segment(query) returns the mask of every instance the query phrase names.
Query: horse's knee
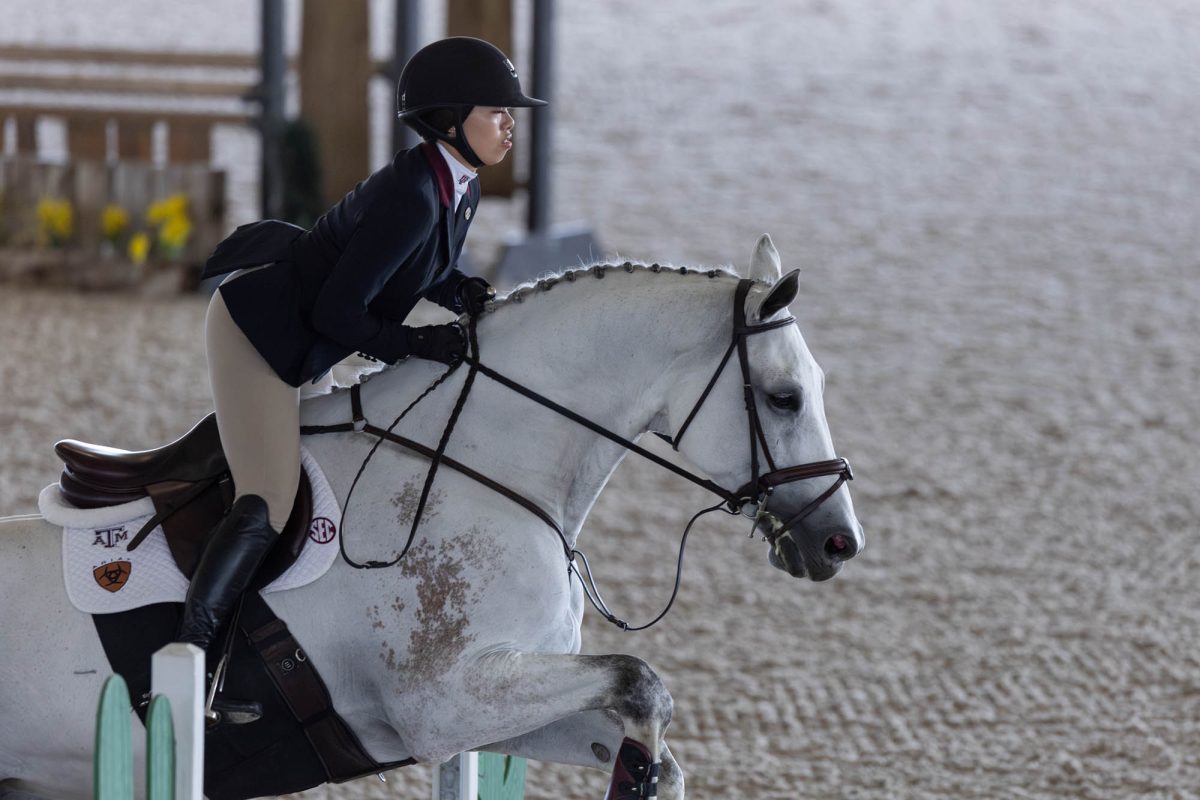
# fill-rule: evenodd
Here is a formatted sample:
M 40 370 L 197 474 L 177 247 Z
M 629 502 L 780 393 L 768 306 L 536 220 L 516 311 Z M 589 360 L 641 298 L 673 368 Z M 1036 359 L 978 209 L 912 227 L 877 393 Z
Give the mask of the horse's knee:
M 609 661 L 612 679 L 608 689 L 612 707 L 627 720 L 638 726 L 654 726 L 663 731 L 670 722 L 673 710 L 673 699 L 658 674 L 642 659 L 626 655 L 598 656 Z

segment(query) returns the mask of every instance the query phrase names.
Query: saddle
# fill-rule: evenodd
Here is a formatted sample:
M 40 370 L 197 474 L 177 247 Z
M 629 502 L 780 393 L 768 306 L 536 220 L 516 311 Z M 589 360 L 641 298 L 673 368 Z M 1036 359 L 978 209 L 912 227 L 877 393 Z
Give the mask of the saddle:
M 231 507 L 235 489 L 219 437 L 215 414 L 209 414 L 179 439 L 160 448 L 143 451 L 129 451 L 67 439 L 55 443 L 55 451 L 65 464 L 58 484 L 65 500 L 80 508 L 99 508 L 127 503 L 149 496 L 156 513 L 128 545 L 133 550 L 149 532 L 161 524 L 174 561 L 184 576 L 192 577 L 211 531 Z M 251 589 L 259 589 L 272 582 L 297 560 L 306 540 L 313 509 L 312 489 L 307 473 L 302 473 L 292 511 L 277 543 L 265 559 Z

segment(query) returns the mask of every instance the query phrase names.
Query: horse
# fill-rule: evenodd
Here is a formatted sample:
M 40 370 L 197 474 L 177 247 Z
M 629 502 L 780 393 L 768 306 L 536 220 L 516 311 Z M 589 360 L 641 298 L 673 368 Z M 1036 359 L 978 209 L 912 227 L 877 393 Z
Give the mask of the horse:
M 444 454 L 502 481 L 558 523 L 560 534 L 526 507 L 455 471 L 440 469 L 423 505 L 419 532 L 393 569 L 352 569 L 350 559 L 390 561 L 402 552 L 431 460 L 385 442 L 362 467 L 377 438 L 357 431 L 306 437 L 304 444 L 322 468 L 343 508 L 346 557 L 309 585 L 264 596 L 321 671 L 337 709 L 374 760 L 439 763 L 457 753 L 477 749 L 610 771 L 619 769 L 619 754 L 632 745 L 656 766 L 658 797 L 683 799 L 685 779 L 664 738 L 672 715 L 673 699 L 656 670 L 634 655 L 580 655 L 585 590 L 571 558 L 589 511 L 627 450 L 621 443 L 653 431 L 673 443 L 684 460 L 730 500 L 730 511 L 755 519 L 774 568 L 816 581 L 832 578 L 865 544 L 846 484 L 849 466 L 835 456 L 823 404 L 824 377 L 786 307 L 796 298 L 798 270 L 783 274 L 776 248 L 765 234 L 754 247 L 747 281 L 728 269 L 701 270 L 638 264 L 600 264 L 555 274 L 498 298 L 476 321 L 477 361 L 591 422 L 607 435 L 545 408 L 486 374 L 476 374 Z M 0 519 L 0 607 L 4 607 L 0 671 L 0 792 L 52 798 L 87 797 L 91 780 L 92 710 L 110 668 L 89 617 L 75 610 L 64 595 L 58 531 L 36 514 Z M 441 364 L 412 359 L 380 370 L 360 387 L 364 417 L 386 424 L 444 373 Z M 405 417 L 400 428 L 433 448 L 469 375 L 459 368 Z M 348 419 L 345 391 L 304 400 L 302 424 L 331 427 Z M 613 782 L 610 797 L 647 796 L 654 788 Z

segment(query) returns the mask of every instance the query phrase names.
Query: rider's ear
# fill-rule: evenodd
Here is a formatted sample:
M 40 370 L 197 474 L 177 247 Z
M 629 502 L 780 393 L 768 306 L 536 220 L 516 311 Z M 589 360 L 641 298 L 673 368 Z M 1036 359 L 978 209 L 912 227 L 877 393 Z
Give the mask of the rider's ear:
M 794 269 L 777 282 L 760 305 L 756 315 L 758 320 L 766 320 L 782 309 L 786 308 L 796 297 L 798 290 L 799 269 Z
M 782 273 L 779 255 L 769 235 L 764 233 L 757 242 L 751 261 L 749 274 L 750 278 L 761 282 L 773 284 L 779 280 Z

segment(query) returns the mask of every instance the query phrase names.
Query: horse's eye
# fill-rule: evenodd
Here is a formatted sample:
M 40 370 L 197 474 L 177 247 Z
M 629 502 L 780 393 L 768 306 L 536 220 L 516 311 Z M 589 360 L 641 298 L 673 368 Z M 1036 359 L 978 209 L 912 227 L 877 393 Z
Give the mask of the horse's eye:
M 800 407 L 800 399 L 799 394 L 792 392 L 781 392 L 768 395 L 769 404 L 778 409 L 793 412 L 798 411 Z

